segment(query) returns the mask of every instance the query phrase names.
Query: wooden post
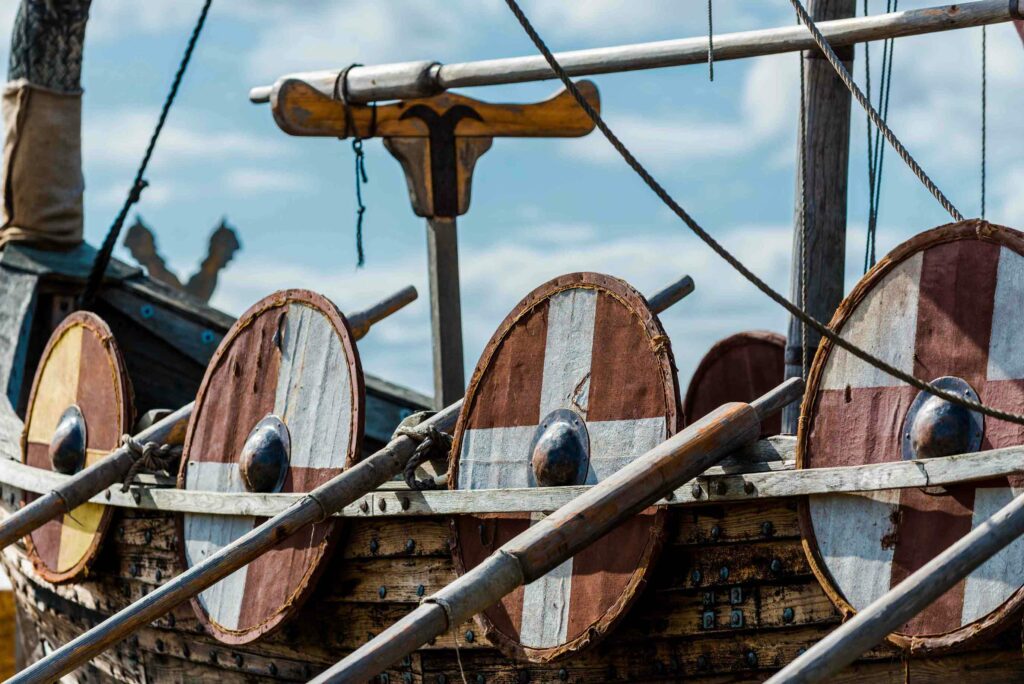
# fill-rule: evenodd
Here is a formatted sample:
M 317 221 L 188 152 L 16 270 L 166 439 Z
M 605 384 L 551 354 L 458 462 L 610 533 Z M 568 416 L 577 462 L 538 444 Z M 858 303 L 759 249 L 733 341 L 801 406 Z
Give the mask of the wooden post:
M 816 49 L 802 53 L 805 74 L 806 132 L 806 149 L 798 151 L 796 175 L 796 200 L 791 275 L 791 300 L 800 305 L 802 301 L 804 266 L 806 266 L 806 310 L 823 323 L 829 321 L 843 297 L 844 269 L 846 241 L 847 187 L 851 106 L 851 95 L 823 55 Z M 795 319 L 790 319 L 786 352 L 786 378 L 801 377 L 804 356 L 809 366 L 821 337 L 808 328 L 804 347 L 801 337 L 801 323 Z M 810 0 L 808 10 L 815 22 L 853 17 L 856 11 L 855 0 Z M 800 408 L 797 403 L 782 410 L 782 430 L 784 434 L 796 434 Z M 806 264 L 802 264 L 801 207 L 802 194 L 806 201 Z M 852 70 L 853 46 L 836 49 L 847 68 Z M 805 193 L 801 194 L 801 184 L 806 181 Z
M 440 407 L 451 403 L 461 397 L 465 390 L 464 363 L 461 318 L 461 301 L 458 262 L 457 227 L 455 217 L 440 217 L 427 219 L 428 266 L 431 310 L 435 407 Z

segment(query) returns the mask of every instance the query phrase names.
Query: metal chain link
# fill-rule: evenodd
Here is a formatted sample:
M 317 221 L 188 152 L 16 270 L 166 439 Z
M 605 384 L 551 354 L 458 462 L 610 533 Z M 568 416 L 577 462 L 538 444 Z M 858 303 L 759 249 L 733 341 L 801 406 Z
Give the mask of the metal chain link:
M 582 94 L 536 31 L 515 0 L 505 0 L 508 6 L 538 50 L 578 104 L 625 161 L 655 194 L 664 203 L 710 248 L 759 290 L 791 314 L 839 347 L 872 366 L 918 389 L 939 397 L 949 402 L 997 419 L 1024 425 L 1024 416 L 985 405 L 939 388 L 898 369 L 849 342 L 772 288 L 720 244 L 694 219 L 688 214 L 635 157 L 614 133 Z

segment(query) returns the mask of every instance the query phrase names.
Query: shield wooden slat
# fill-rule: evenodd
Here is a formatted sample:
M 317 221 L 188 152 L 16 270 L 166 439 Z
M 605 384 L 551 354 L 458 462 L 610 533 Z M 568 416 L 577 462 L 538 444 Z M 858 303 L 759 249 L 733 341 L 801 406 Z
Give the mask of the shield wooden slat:
M 842 336 L 902 370 L 929 381 L 948 375 L 962 378 L 974 388 L 982 402 L 1010 412 L 1024 412 L 1024 346 L 1019 341 L 1019 318 L 1024 306 L 1024 234 L 977 220 L 943 226 L 916 236 L 887 255 L 857 285 L 838 310 L 830 326 Z M 935 488 L 812 496 L 801 509 L 801 525 L 812 566 L 838 607 L 850 613 L 862 609 L 944 550 L 1022 491 L 1024 479 L 1015 476 Z M 812 366 L 802 412 L 797 455 L 799 468 L 849 466 L 900 460 L 904 421 L 918 392 L 825 341 L 821 344 Z M 986 562 L 890 637 L 895 644 L 916 649 L 943 649 L 977 640 L 1004 625 L 1024 598 L 1024 540 L 1018 540 Z M 1022 426 L 985 417 L 982 450 L 1021 444 L 1024 438 Z
M 42 354 L 32 386 L 22 440 L 22 459 L 33 467 L 54 470 L 48 451 L 50 443 L 62 414 L 72 405 L 78 405 L 84 418 L 87 439 L 85 465 L 91 465 L 119 446 L 120 436 L 130 430 L 133 411 L 131 386 L 122 356 L 106 323 L 91 312 L 77 312 L 67 317 L 52 334 Z M 112 513 L 110 508 L 97 504 L 87 503 L 33 531 L 26 539 L 29 553 L 40 576 L 53 583 L 72 581 L 86 575 L 90 565 L 95 558 Z M 34 499 L 36 495 L 26 494 L 26 503 Z
M 454 438 L 449 486 L 455 490 L 537 486 L 530 463 L 532 438 L 543 418 L 556 409 L 569 409 L 583 419 L 590 436 L 590 467 L 586 483 L 595 484 L 676 432 L 681 425 L 676 374 L 667 335 L 641 295 L 623 281 L 591 272 L 562 276 L 537 288 L 514 308 L 487 345 L 472 378 Z M 665 512 L 651 507 L 540 579 L 518 589 L 479 617 L 488 638 L 509 655 L 543 661 L 574 652 L 604 637 L 640 592 L 664 537 Z M 539 516 L 526 513 L 458 517 L 453 522 L 455 564 L 460 573 L 470 570 L 505 542 L 526 529 Z
M 683 411 L 686 424 L 691 424 L 725 403 L 736 401 L 750 402 L 766 393 L 784 380 L 785 337 L 777 333 L 765 331 L 748 331 L 734 334 L 715 343 L 701 360 L 691 379 L 683 404 Z M 779 434 L 781 427 L 781 417 L 776 414 L 762 423 L 762 437 Z
M 305 290 L 287 290 L 270 295 L 249 309 L 229 331 L 211 361 L 198 394 L 186 440 L 178 486 L 196 491 L 247 492 L 238 466 L 242 446 L 253 427 L 267 415 L 277 415 L 287 427 L 291 441 L 290 461 L 281 492 L 309 492 L 357 460 L 362 439 L 364 388 L 358 353 L 344 317 L 328 299 Z M 193 607 L 208 630 L 221 641 L 237 644 L 253 641 L 276 627 L 300 606 L 313 586 L 336 537 L 338 522 L 330 519 L 285 540 L 253 562 L 193 598 Z M 180 521 L 183 563 L 189 568 L 243 535 L 264 519 L 252 517 L 185 514 Z

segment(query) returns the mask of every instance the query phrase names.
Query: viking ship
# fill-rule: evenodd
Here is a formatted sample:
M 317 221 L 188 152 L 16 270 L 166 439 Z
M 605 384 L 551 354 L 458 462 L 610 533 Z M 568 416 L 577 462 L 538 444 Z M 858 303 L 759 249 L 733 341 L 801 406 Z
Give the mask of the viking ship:
M 1024 304 L 1024 232 L 962 216 L 913 158 L 849 75 L 855 45 L 1023 20 L 1024 1 L 991 0 L 857 17 L 853 0 L 791 0 L 798 23 L 773 29 L 552 54 L 515 0 L 506 1 L 540 54 L 450 65 L 429 60 L 288 74 L 249 93 L 286 135 L 382 141 L 404 170 L 413 212 L 426 220 L 435 395 L 427 396 L 363 372 L 358 340 L 418 295 L 411 287 L 345 313 L 323 294 L 293 288 L 268 295 L 236 319 L 205 304 L 218 270 L 237 246 L 226 226 L 204 277 L 186 285 L 111 257 L 210 6 L 206 2 L 125 207 L 99 249 L 83 242 L 79 69 L 89 0 L 23 1 L 18 12 L 5 105 L 3 226 L 0 230 L 0 380 L 0 542 L 14 601 L 0 633 L 11 653 L 5 674 L 17 682 L 340 681 L 392 683 L 829 681 L 1002 682 L 1024 679 L 1020 608 L 1024 600 L 1024 363 L 1017 323 Z M 670 340 L 658 316 L 702 286 L 684 274 L 660 291 L 643 293 L 612 275 L 580 271 L 535 284 L 496 329 L 467 381 L 464 375 L 456 221 L 469 210 L 472 173 L 496 137 L 568 137 L 603 134 L 660 200 L 714 250 L 792 316 L 788 334 L 741 331 L 709 349 L 686 387 L 681 386 Z M 583 76 L 744 58 L 801 51 L 803 85 L 791 299 L 772 290 L 723 248 L 648 173 L 602 118 L 598 87 Z M 844 297 L 843 272 L 850 117 L 854 100 L 954 220 L 928 229 L 887 253 Z M 490 104 L 450 89 L 553 79 L 564 88 L 546 101 Z M 152 251 L 143 226 L 135 228 L 137 255 Z

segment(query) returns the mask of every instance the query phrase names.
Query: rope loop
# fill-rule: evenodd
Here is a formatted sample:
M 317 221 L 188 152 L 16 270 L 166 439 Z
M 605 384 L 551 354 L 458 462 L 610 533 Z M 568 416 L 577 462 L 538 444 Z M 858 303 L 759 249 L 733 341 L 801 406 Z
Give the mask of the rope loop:
M 152 473 L 165 472 L 169 474 L 177 471 L 180 464 L 180 459 L 183 447 L 176 445 L 159 444 L 151 441 L 144 443 L 125 433 L 121 438 L 121 443 L 133 455 L 134 461 L 122 481 L 121 492 L 127 492 L 136 475 L 140 473 Z
M 436 413 L 432 411 L 421 411 L 412 414 L 404 419 L 395 430 L 392 439 L 407 437 L 418 443 L 413 455 L 408 462 L 403 473 L 406 484 L 412 489 L 418 491 L 439 489 L 439 484 L 432 478 L 416 479 L 416 470 L 424 462 L 430 460 L 442 460 L 447 462 L 452 447 L 453 439 L 452 435 L 441 431 L 432 425 L 424 427 L 420 425 Z

